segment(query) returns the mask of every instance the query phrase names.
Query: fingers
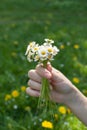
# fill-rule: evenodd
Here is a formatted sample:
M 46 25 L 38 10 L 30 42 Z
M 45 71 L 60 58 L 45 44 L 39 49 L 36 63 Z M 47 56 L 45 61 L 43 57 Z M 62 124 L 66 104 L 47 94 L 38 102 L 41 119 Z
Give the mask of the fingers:
M 36 81 L 34 81 L 30 79 L 28 82 L 29 87 L 26 89 L 26 93 L 30 95 L 30 96 L 39 97 L 40 96 L 40 92 L 41 84 Z
M 35 90 L 40 91 L 41 87 L 41 84 L 35 81 L 31 80 L 30 81 L 29 79 L 28 84 L 30 87 L 30 88 Z
M 39 64 L 36 68 L 36 72 L 42 77 L 47 77 L 45 78 L 50 79 L 52 75 L 51 74 L 49 71 L 50 70 L 48 70 L 42 66 L 40 65 Z M 49 67 L 49 69 L 50 69 L 50 68 Z
M 28 73 L 28 77 L 32 80 L 36 81 L 40 83 L 41 81 L 41 76 L 39 76 L 39 74 L 35 71 L 37 70 L 30 70 Z
M 36 70 L 30 70 L 28 73 L 28 77 L 33 80 L 41 83 L 42 76 L 43 77 L 47 77 L 45 78 L 50 79 L 51 77 L 52 76 L 50 70 L 51 72 L 52 68 L 51 65 L 47 65 L 47 69 L 46 70 L 43 66 L 39 65 L 36 67 Z
M 32 89 L 38 91 L 40 91 L 42 86 L 41 83 L 35 82 L 37 81 L 29 80 L 28 82 L 28 86 Z M 50 90 L 54 89 L 53 88 L 51 84 L 49 84 L 49 85 Z
M 28 83 L 29 86 L 26 91 L 28 95 L 29 94 L 31 96 L 35 96 L 36 97 L 40 96 L 41 85 L 42 84 L 32 80 L 29 80 Z M 53 89 L 51 85 L 49 85 L 50 90 L 52 90 Z
M 32 89 L 29 87 L 26 89 L 26 93 L 30 95 L 30 96 L 39 97 L 40 96 L 40 92 Z
M 64 77 L 62 73 L 54 68 L 49 64 L 48 63 L 47 68 L 42 67 L 44 66 L 38 65 L 36 68 L 36 72 L 37 72 L 39 76 L 45 77 L 50 80 L 51 78 L 51 81 L 57 83 L 55 82 L 59 82 L 63 81 Z
M 52 67 L 50 63 L 48 63 L 46 68 L 48 68 L 46 69 L 50 72 L 52 72 Z

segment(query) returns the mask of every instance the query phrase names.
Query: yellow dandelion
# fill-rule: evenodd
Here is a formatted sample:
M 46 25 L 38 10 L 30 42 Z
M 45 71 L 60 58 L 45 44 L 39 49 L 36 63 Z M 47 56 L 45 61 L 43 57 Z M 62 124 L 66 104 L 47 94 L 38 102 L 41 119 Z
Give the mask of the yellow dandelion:
M 63 45 L 64 44 L 60 45 L 60 49 L 64 49 L 66 47 Z
M 5 97 L 5 101 L 7 101 L 11 99 L 11 95 L 9 94 L 8 93 Z
M 77 84 L 81 81 L 76 77 L 75 77 L 71 80 L 75 83 Z
M 23 91 L 23 93 L 26 89 L 26 87 L 25 86 L 21 86 L 21 91 Z
M 26 111 L 30 111 L 31 110 L 30 106 L 27 106 L 23 109 Z
M 49 121 L 46 120 L 42 122 L 42 127 L 52 129 L 53 127 L 53 123 Z
M 13 90 L 15 91 L 12 91 L 11 95 L 13 95 L 11 96 L 15 98 L 19 96 L 19 92 L 17 90 Z
M 76 44 L 73 46 L 75 49 L 79 49 L 79 46 L 80 45 Z
M 66 108 L 64 106 L 60 106 L 58 110 L 61 114 L 66 114 Z

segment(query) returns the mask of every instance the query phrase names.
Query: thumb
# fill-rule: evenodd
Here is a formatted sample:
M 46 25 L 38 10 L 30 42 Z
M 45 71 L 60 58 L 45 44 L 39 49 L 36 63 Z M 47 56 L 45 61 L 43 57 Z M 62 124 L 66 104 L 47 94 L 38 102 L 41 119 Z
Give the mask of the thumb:
M 47 64 L 47 69 L 51 74 L 52 76 L 51 77 L 52 83 L 53 81 L 56 82 L 61 82 L 62 80 L 63 74 L 59 71 L 52 67 L 50 63 Z
M 51 80 L 53 81 L 51 82 L 58 83 L 59 83 L 63 81 L 65 77 L 60 71 L 50 66 L 49 66 L 48 70 L 51 72 L 52 76 Z
M 46 69 L 50 72 L 52 72 L 52 67 L 50 63 L 48 63 L 46 68 L 48 68 Z

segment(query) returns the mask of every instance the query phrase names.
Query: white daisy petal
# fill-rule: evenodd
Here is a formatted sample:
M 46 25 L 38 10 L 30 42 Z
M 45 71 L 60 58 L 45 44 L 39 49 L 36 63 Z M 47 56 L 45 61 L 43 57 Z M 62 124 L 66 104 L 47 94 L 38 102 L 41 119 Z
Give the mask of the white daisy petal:
M 55 43 L 54 42 L 54 41 L 50 39 L 45 39 L 45 42 L 49 44 Z

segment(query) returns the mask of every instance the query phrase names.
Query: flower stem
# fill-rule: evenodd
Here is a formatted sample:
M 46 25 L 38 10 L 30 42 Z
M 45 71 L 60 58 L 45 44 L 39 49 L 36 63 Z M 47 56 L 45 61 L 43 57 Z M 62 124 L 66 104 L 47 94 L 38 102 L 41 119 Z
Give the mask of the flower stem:
M 43 77 L 42 80 L 42 85 L 40 93 L 40 96 L 38 102 L 38 108 L 40 109 L 44 107 L 43 111 L 46 112 L 49 110 L 49 111 L 51 114 L 52 116 L 53 114 L 53 110 L 55 106 L 55 103 L 50 100 L 50 86 L 49 88 L 50 85 L 48 79 L 47 79 Z M 46 68 L 47 64 L 46 60 L 44 63 L 44 68 Z
M 46 109 L 47 109 L 49 105 L 48 106 L 50 99 L 50 94 L 49 83 L 48 79 L 47 79 L 43 77 L 42 80 L 42 85 L 39 99 L 38 106 L 39 107 L 43 107 L 44 105 Z M 44 61 L 43 63 L 43 67 L 46 68 L 47 64 L 47 61 Z
M 42 82 L 41 93 L 39 98 L 38 107 L 43 107 L 44 105 L 46 109 L 47 109 L 49 101 L 50 101 L 50 95 L 49 82 L 46 78 L 42 78 Z

